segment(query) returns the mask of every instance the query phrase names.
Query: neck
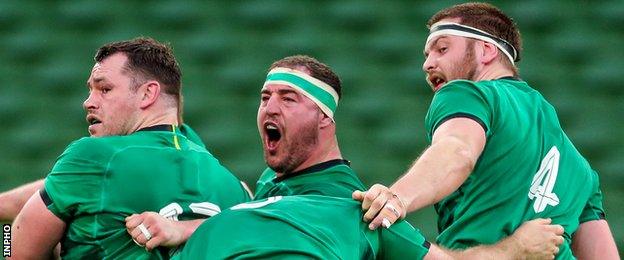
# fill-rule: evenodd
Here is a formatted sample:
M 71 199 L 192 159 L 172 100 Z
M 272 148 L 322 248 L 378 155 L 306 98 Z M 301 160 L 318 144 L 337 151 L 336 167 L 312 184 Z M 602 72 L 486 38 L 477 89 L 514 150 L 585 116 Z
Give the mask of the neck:
M 494 62 L 492 63 L 484 66 L 482 70 L 477 74 L 474 80 L 475 81 L 481 81 L 492 80 L 504 77 L 514 76 L 514 72 L 504 66 L 498 62 Z
M 178 113 L 176 107 L 171 107 L 173 108 L 162 109 L 156 112 L 148 110 L 143 111 L 144 115 L 136 123 L 133 131 L 136 131 L 140 129 L 156 125 L 168 124 L 173 125 L 178 125 Z
M 294 169 L 294 172 L 302 170 L 317 164 L 336 159 L 343 159 L 338 145 L 336 136 L 334 135 L 327 138 L 319 137 L 319 144 L 318 149 L 315 149 L 310 155 L 307 160 L 300 165 Z

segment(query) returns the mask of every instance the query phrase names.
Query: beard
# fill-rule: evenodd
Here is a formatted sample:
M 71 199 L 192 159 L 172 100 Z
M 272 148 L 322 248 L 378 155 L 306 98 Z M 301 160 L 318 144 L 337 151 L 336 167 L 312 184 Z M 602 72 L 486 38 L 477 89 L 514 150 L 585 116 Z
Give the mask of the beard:
M 319 133 L 317 125 L 315 121 L 303 126 L 301 131 L 297 131 L 290 137 L 284 136 L 284 139 L 280 145 L 282 146 L 276 155 L 269 155 L 266 150 L 264 153 L 265 160 L 270 168 L 276 172 L 281 173 L 285 175 L 292 172 L 307 160 L 317 146 Z M 275 157 L 273 161 L 271 157 Z
M 448 81 L 456 79 L 474 80 L 476 74 L 477 66 L 477 62 L 475 58 L 475 53 L 474 46 L 475 42 L 472 40 L 468 40 L 464 57 L 452 66 L 453 70 L 449 74 Z

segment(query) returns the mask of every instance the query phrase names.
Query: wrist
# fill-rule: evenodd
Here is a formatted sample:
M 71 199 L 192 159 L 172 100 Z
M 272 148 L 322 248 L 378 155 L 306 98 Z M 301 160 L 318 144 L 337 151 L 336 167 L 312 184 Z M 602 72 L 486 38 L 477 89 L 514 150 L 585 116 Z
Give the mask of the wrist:
M 392 197 L 397 199 L 399 202 L 402 210 L 400 218 L 405 218 L 406 214 L 407 214 L 408 208 L 407 209 L 408 204 L 403 200 L 403 198 L 396 193 L 392 191 Z
M 519 258 L 525 255 L 525 246 L 521 239 L 517 238 L 515 234 L 512 234 L 512 235 L 502 241 L 503 245 L 501 248 L 502 254 L 505 255 L 509 256 L 514 259 Z

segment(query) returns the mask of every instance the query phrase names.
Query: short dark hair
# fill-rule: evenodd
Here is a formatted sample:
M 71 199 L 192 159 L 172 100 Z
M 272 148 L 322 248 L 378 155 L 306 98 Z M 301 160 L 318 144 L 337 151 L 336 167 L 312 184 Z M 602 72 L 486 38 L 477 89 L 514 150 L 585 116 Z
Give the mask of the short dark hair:
M 459 18 L 461 24 L 470 26 L 482 30 L 508 42 L 517 50 L 517 61 L 520 61 L 522 46 L 522 42 L 520 33 L 515 22 L 498 8 L 488 3 L 463 3 L 442 10 L 437 13 L 428 21 L 427 26 L 429 29 L 434 24 L 441 20 L 448 18 Z M 514 73 L 517 74 L 517 68 L 506 58 L 501 59 L 514 69 Z
M 277 67 L 284 67 L 292 69 L 296 69 L 296 67 L 300 66 L 304 67 L 310 71 L 311 76 L 331 86 L 337 93 L 339 98 L 341 98 L 341 82 L 338 76 L 334 73 L 330 67 L 314 58 L 306 55 L 294 55 L 276 61 L 270 66 L 269 71 Z
M 174 57 L 172 49 L 166 44 L 161 43 L 151 38 L 140 37 L 130 40 L 109 43 L 99 48 L 94 58 L 97 63 L 112 55 L 118 53 L 122 53 L 126 55 L 128 59 L 125 69 L 131 73 L 136 87 L 141 84 L 150 79 L 154 79 L 164 86 L 165 93 L 171 95 L 176 96 L 178 101 L 181 94 L 181 72 L 178 63 Z

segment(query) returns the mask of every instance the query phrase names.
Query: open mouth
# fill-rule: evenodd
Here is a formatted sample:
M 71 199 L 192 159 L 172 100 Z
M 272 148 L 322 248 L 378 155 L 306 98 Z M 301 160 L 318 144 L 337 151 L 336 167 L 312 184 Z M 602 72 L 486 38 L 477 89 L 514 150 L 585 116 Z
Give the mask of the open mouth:
M 87 121 L 89 124 L 90 125 L 98 124 L 102 122 L 94 116 L 90 115 L 87 116 Z
M 428 80 L 434 91 L 436 91 L 446 83 L 446 81 L 443 77 L 437 76 L 433 75 L 435 76 L 432 76 L 428 77 Z
M 280 130 L 277 125 L 277 124 L 270 122 L 268 122 L 264 124 L 265 135 L 266 135 L 265 139 L 266 147 L 268 151 L 274 151 L 276 150 L 282 135 Z

